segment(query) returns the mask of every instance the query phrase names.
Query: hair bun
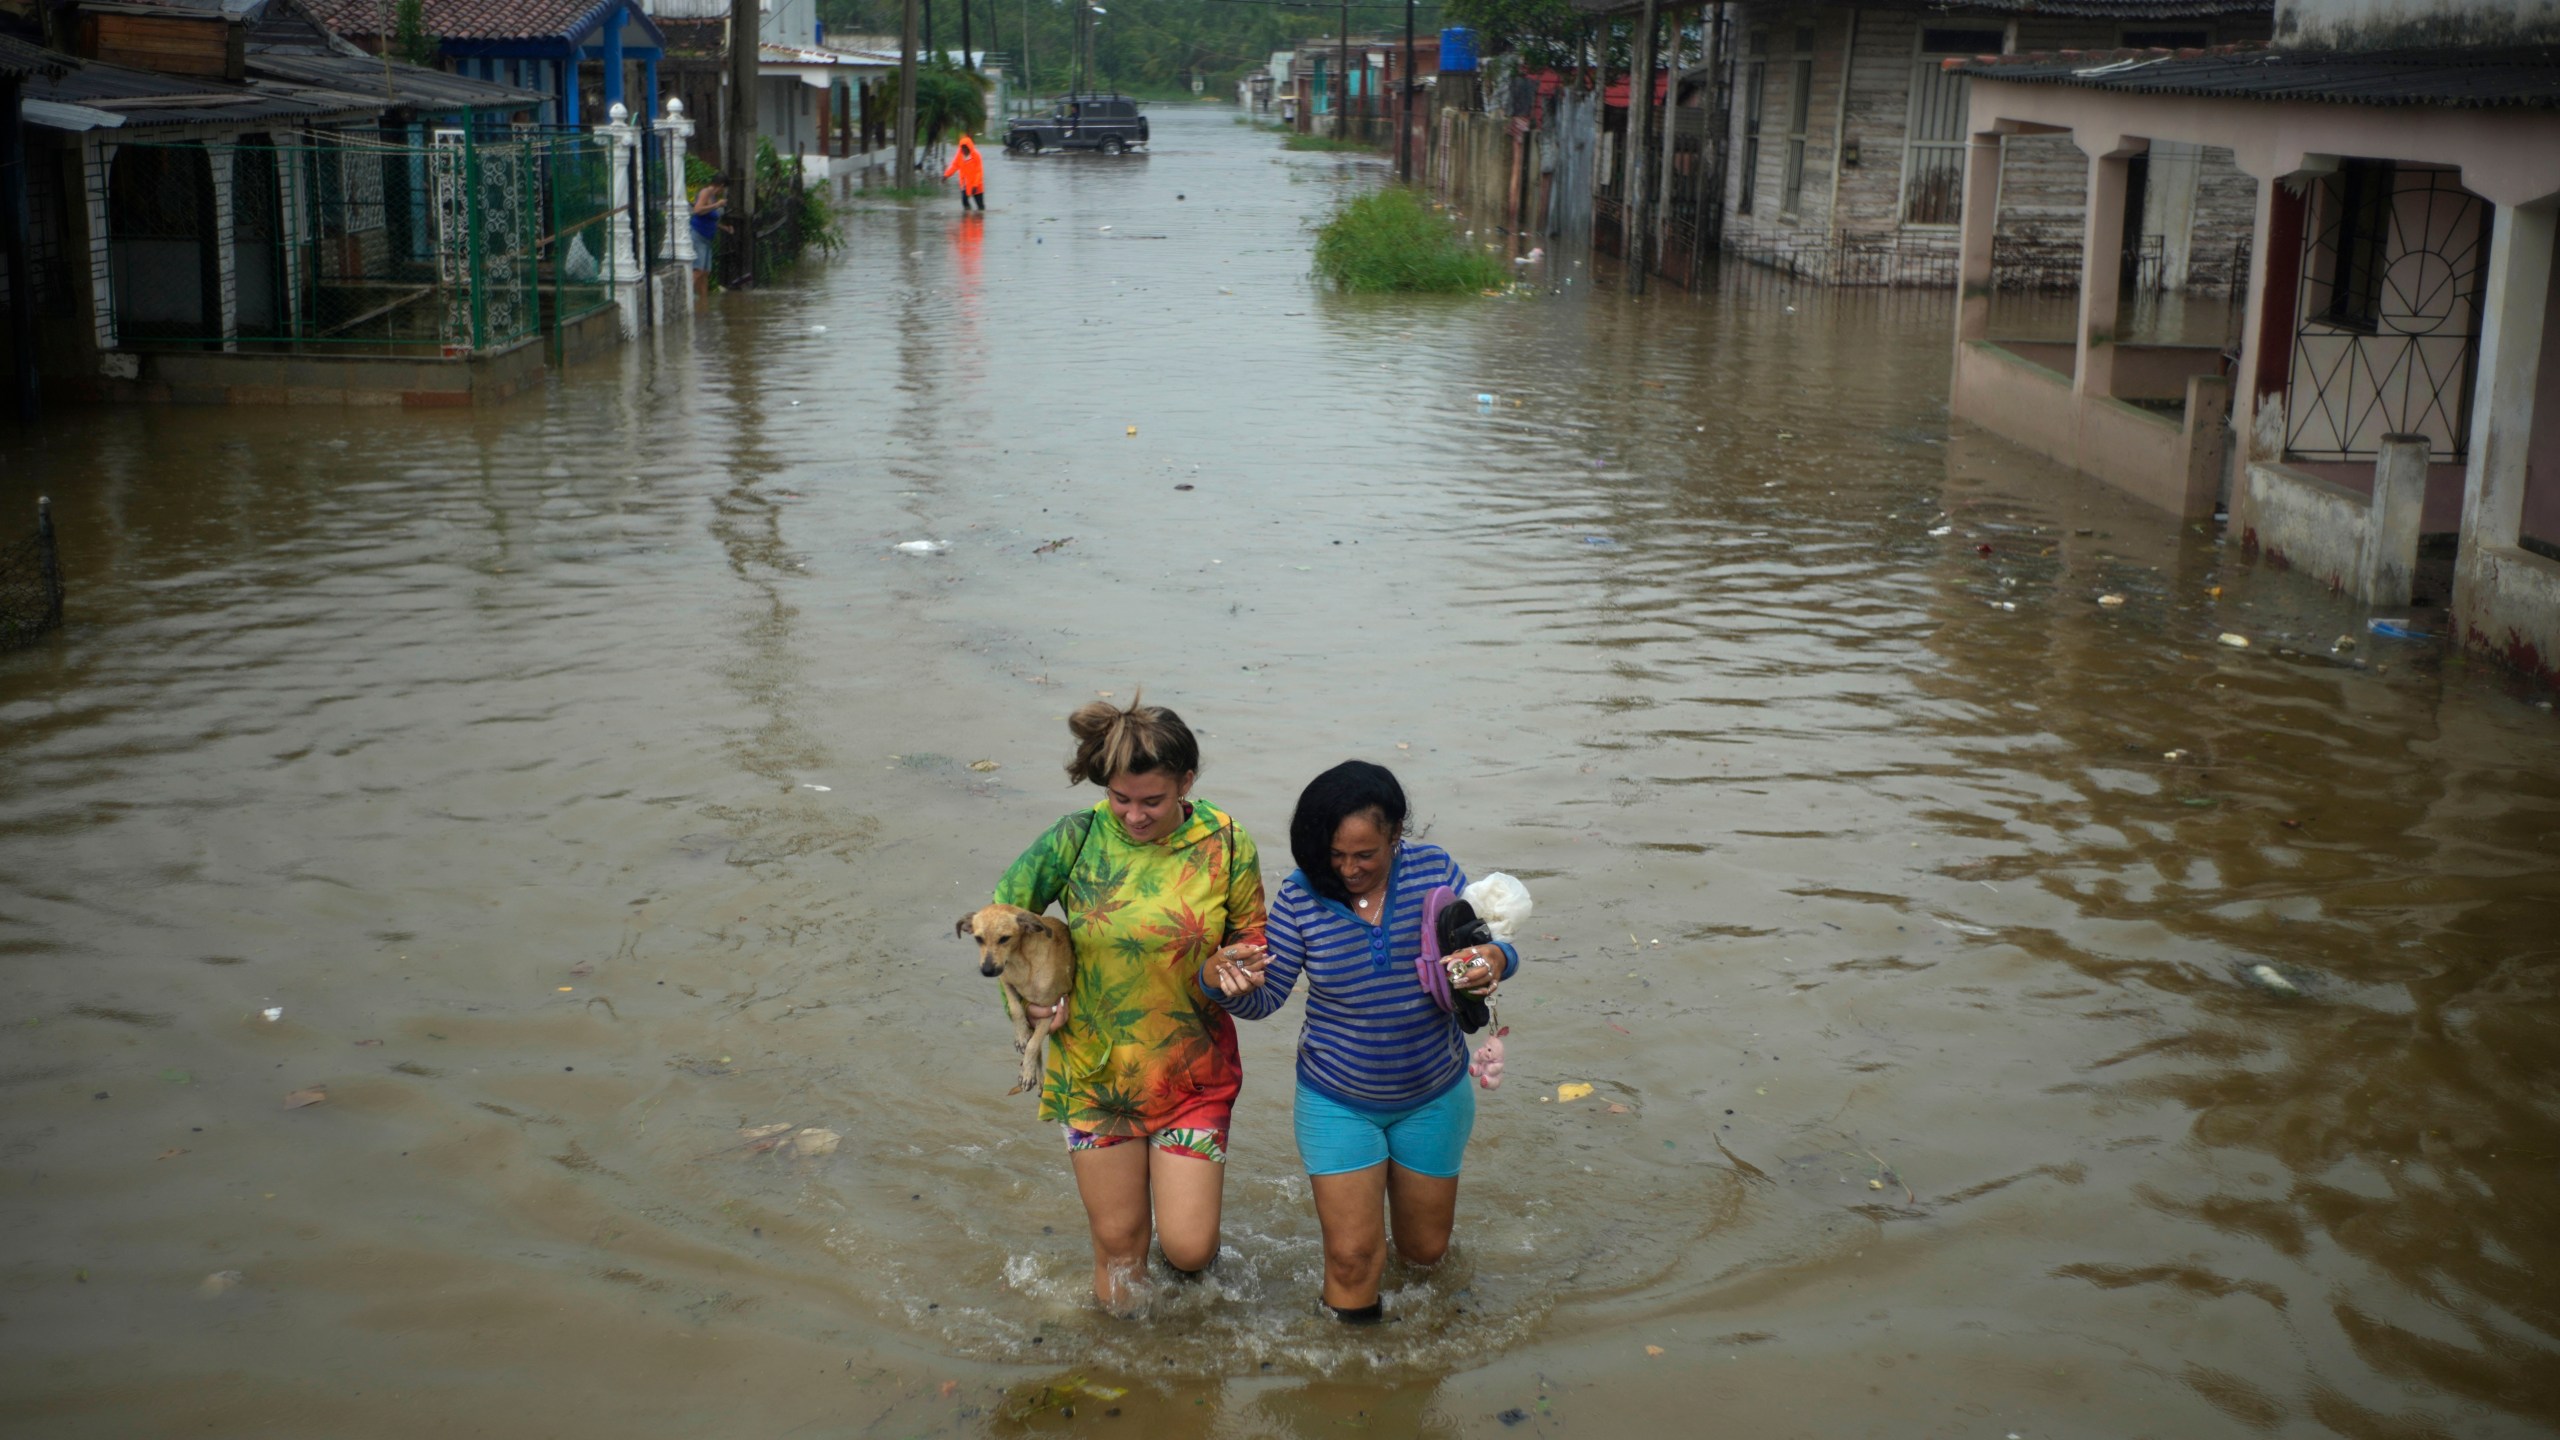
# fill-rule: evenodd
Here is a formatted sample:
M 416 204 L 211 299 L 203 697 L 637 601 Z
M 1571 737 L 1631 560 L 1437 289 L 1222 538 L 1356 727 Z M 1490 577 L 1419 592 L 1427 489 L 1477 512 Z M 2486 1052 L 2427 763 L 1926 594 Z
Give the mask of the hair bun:
M 1169 773 L 1179 777 L 1195 773 L 1199 767 L 1197 740 L 1178 715 L 1166 707 L 1145 705 L 1141 688 L 1125 709 L 1100 698 L 1081 706 L 1068 717 L 1068 726 L 1077 746 L 1065 768 L 1071 782 L 1105 784 L 1122 774 Z

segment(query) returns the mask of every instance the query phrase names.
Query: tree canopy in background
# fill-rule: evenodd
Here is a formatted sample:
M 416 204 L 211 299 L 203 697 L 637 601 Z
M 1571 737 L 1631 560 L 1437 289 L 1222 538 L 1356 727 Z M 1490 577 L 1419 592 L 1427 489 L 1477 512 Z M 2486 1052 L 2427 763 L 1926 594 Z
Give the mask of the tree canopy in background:
M 1107 13 L 1094 23 L 1094 69 L 1086 88 L 1156 96 L 1188 95 L 1195 75 L 1212 98 L 1232 98 L 1235 81 L 1266 64 L 1272 51 L 1294 48 L 1303 38 L 1333 34 L 1340 11 L 1335 6 L 1263 3 L 1259 0 L 1099 0 Z M 1065 94 L 1074 60 L 1076 0 L 969 0 L 971 46 L 1002 53 L 1020 85 L 1026 53 L 1030 64 L 1028 87 L 1037 96 Z M 897 35 L 901 24 L 902 0 L 819 0 L 819 12 L 829 34 Z M 1405 13 L 1400 5 L 1354 4 L 1349 15 L 1352 35 L 1402 34 Z M 958 49 L 962 0 L 926 0 L 934 16 L 929 48 Z M 1441 6 L 1417 5 L 1417 44 L 1436 44 Z
M 1479 52 L 1485 55 L 1514 54 L 1528 68 L 1564 68 L 1573 64 L 1586 17 L 1567 0 L 1447 0 L 1447 23 L 1472 27 L 1479 33 Z

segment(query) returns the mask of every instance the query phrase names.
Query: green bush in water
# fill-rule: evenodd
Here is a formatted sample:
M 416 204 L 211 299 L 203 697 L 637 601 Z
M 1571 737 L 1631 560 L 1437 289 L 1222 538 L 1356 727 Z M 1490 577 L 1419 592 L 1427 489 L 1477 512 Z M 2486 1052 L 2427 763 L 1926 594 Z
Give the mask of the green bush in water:
M 1399 292 L 1461 293 L 1503 288 L 1510 278 L 1503 264 L 1467 243 L 1410 188 L 1393 186 L 1351 200 L 1318 231 L 1315 258 L 1317 269 L 1345 292 Z
M 1374 154 L 1381 153 L 1383 147 L 1366 141 L 1337 138 L 1326 134 L 1289 132 L 1284 135 L 1284 148 L 1292 151 L 1309 152 L 1349 152 Z

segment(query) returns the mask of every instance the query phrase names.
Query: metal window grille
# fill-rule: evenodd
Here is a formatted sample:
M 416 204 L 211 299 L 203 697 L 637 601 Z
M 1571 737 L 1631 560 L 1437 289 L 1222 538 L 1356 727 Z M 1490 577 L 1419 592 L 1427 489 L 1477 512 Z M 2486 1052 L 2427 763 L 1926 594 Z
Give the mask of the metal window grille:
M 60 316 L 73 312 L 73 296 L 64 259 L 63 238 L 67 233 L 61 180 L 58 168 L 50 163 L 24 163 L 18 168 L 26 183 L 27 221 L 27 259 L 33 313 L 40 316 Z M 8 314 L 7 257 L 0 255 L 0 315 Z
M 1753 212 L 1759 167 L 1767 62 L 1756 58 L 1746 67 L 1743 135 L 1739 193 L 1736 206 L 1737 213 L 1747 215 Z
M 2006 38 L 1997 30 L 1923 28 L 1909 88 L 1901 211 L 1903 223 L 1915 225 L 1953 225 L 1959 222 L 1966 143 L 1967 89 L 1964 77 L 1944 71 L 1941 62 L 1946 57 L 1999 52 Z
M 2376 327 L 2381 299 L 2389 216 L 2393 203 L 2393 167 L 2390 161 L 2349 160 L 2334 179 L 2330 205 L 2336 222 L 2329 247 L 2329 302 L 2322 318 L 2332 323 L 2369 331 Z
M 2434 460 L 2457 461 L 2467 454 L 2473 374 L 2490 229 L 2488 205 L 2461 187 L 2455 171 L 2349 165 L 2321 189 L 2315 227 L 2305 236 L 2298 305 L 2287 402 L 2287 452 L 2301 459 L 2338 461 L 2373 458 L 2386 434 L 2426 434 Z
M 1792 65 L 1793 90 L 1790 99 L 1790 115 L 1786 146 L 1782 212 L 1793 213 L 1799 209 L 1804 184 L 1807 141 L 1811 109 L 1811 97 L 1814 62 L 1809 58 L 1798 58 Z
M 610 149 L 601 138 L 579 132 L 522 129 L 500 138 L 443 128 L 422 139 L 366 131 L 318 132 L 260 144 L 130 143 L 118 145 L 92 182 L 107 193 L 110 282 L 116 342 L 123 347 L 301 351 L 341 354 L 455 353 L 503 347 L 592 313 L 614 299 Z

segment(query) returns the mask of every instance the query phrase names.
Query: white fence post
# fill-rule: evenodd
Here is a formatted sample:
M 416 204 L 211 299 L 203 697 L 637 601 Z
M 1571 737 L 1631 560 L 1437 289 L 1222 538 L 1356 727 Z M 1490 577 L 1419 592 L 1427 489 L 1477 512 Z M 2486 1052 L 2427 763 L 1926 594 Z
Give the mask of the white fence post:
M 627 108 L 617 101 L 610 109 L 607 122 L 594 132 L 607 148 L 609 218 L 607 245 L 610 282 L 622 311 L 622 328 L 626 336 L 637 335 L 640 322 L 637 290 L 645 279 L 637 243 L 631 172 L 638 147 L 638 133 L 629 121 Z
M 686 158 L 696 123 L 687 117 L 681 98 L 671 96 L 666 100 L 664 117 L 659 126 L 668 181 L 661 258 L 689 271 L 692 259 L 691 206 L 686 183 Z

